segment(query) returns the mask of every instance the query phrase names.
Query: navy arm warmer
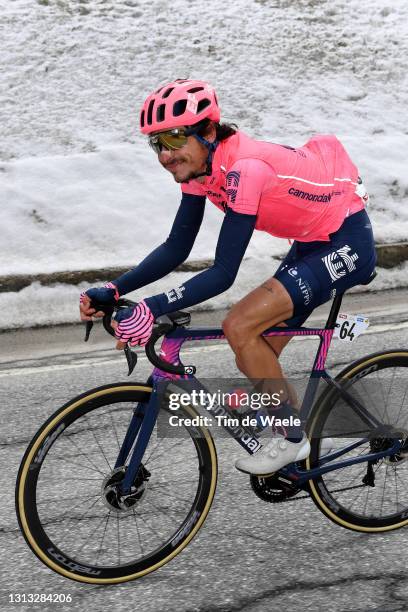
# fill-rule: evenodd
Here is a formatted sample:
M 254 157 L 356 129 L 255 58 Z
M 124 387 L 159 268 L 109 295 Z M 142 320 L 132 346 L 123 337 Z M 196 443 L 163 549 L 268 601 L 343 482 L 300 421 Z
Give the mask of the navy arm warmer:
M 255 227 L 256 215 L 247 215 L 228 209 L 220 231 L 213 266 L 192 278 L 179 287 L 167 292 L 145 299 L 155 318 L 163 314 L 185 308 L 204 301 L 227 290 L 233 283 Z
M 202 222 L 205 206 L 205 196 L 200 196 L 188 194 L 183 194 L 181 202 L 170 233 L 166 241 L 149 254 L 138 266 L 112 281 L 118 289 L 119 294 L 123 295 L 162 278 L 186 260 L 190 253 Z

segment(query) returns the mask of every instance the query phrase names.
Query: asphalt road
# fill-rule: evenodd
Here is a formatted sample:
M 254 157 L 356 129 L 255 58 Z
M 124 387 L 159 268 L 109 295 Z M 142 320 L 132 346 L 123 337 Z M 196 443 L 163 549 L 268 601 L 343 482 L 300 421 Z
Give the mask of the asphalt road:
M 126 379 L 126 365 L 122 355 L 113 351 L 111 341 L 99 326 L 89 344 L 82 344 L 83 329 L 79 325 L 42 330 L 25 330 L 0 334 L 0 412 L 2 424 L 0 438 L 1 465 L 0 578 L 0 606 L 2 610 L 99 610 L 159 612 L 174 611 L 266 611 L 284 609 L 288 611 L 393 612 L 408 610 L 408 529 L 377 535 L 366 535 L 345 530 L 332 523 L 319 512 L 310 499 L 298 499 L 282 504 L 267 504 L 253 495 L 246 477 L 235 470 L 232 464 L 242 451 L 232 440 L 217 440 L 220 468 L 218 489 L 211 511 L 199 534 L 181 554 L 159 570 L 136 581 L 112 587 L 91 586 L 69 581 L 45 568 L 30 551 L 19 532 L 14 511 L 14 485 L 19 463 L 29 440 L 46 417 L 73 396 L 91 387 Z M 376 294 L 347 296 L 343 311 L 370 315 L 370 329 L 352 345 L 335 341 L 329 354 L 329 367 L 336 371 L 355 358 L 381 349 L 408 348 L 408 291 L 393 291 Z M 185 360 L 197 365 L 199 378 L 237 375 L 231 355 L 226 344 L 212 343 L 210 349 L 194 346 L 184 352 Z M 306 371 L 312 361 L 316 343 L 313 339 L 293 340 L 286 350 L 283 362 L 287 375 Z M 27 604 L 10 602 L 13 595 L 31 593 L 60 594 L 72 596 L 72 602 Z M 144 382 L 151 367 L 145 358 L 141 358 L 131 380 Z M 200 314 L 194 316 L 194 323 L 215 325 L 222 320 L 222 313 Z

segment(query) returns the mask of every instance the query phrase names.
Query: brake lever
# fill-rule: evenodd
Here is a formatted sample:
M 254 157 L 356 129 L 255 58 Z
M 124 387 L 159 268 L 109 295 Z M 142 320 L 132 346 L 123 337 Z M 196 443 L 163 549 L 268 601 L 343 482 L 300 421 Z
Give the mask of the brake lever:
M 133 352 L 128 344 L 124 347 L 124 351 L 126 358 L 128 366 L 128 376 L 130 376 L 134 369 L 137 363 L 137 354 Z
M 89 339 L 91 331 L 93 327 L 93 322 L 91 319 L 90 321 L 86 321 L 86 329 L 84 341 L 87 342 Z
M 102 310 L 104 314 L 102 321 L 104 327 L 107 332 L 114 337 L 115 336 L 115 332 L 111 324 L 111 319 L 115 309 L 111 306 L 97 304 L 93 302 L 92 306 L 97 310 Z M 133 352 L 128 344 L 127 344 L 124 349 L 128 367 L 128 376 L 130 376 L 134 369 L 137 363 L 137 354 Z M 86 321 L 85 343 L 89 340 L 90 334 L 93 327 L 93 320 Z M 128 300 L 121 299 L 118 303 L 122 306 L 132 306 L 135 304 Z

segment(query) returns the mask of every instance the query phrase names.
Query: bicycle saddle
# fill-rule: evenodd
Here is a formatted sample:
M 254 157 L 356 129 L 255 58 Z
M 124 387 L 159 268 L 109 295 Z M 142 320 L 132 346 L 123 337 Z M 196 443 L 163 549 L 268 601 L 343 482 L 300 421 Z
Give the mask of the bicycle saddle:
M 367 281 L 366 282 L 362 282 L 359 284 L 363 285 L 367 285 L 371 283 L 375 278 L 377 275 L 377 271 L 374 269 L 371 275 Z

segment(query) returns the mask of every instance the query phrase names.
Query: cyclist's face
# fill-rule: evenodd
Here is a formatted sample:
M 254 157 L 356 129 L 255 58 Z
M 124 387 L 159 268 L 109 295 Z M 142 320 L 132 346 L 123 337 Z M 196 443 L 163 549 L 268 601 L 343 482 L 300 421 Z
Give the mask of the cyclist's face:
M 186 144 L 179 149 L 173 150 L 167 150 L 163 149 L 158 156 L 159 161 L 164 168 L 172 174 L 175 181 L 179 183 L 187 181 L 206 170 L 206 162 L 208 154 L 208 149 L 193 136 L 188 136 Z M 204 136 L 211 142 L 215 139 L 215 128 L 212 126 L 211 131 Z

